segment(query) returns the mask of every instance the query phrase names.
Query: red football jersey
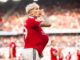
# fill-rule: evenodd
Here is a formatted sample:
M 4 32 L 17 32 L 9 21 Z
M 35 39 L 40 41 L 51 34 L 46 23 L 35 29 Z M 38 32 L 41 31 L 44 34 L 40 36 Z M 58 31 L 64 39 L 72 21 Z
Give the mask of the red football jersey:
M 57 60 L 57 50 L 55 48 L 51 48 L 50 50 L 51 56 L 51 60 Z
M 16 44 L 13 42 L 11 42 L 10 45 L 10 49 L 12 49 L 12 53 L 13 57 L 16 57 Z M 11 52 L 9 56 L 10 58 L 11 56 Z
M 25 27 L 26 27 L 28 34 L 27 32 L 27 36 L 24 40 L 25 44 L 24 48 L 33 48 L 37 50 L 40 56 L 42 53 L 42 52 L 48 41 L 48 35 L 45 34 L 41 28 L 40 25 L 41 22 L 35 21 L 35 19 L 33 18 L 28 18 L 26 21 Z
M 60 57 L 59 60 L 63 60 L 63 57 Z
M 78 49 L 77 54 L 77 56 L 78 60 L 80 60 L 80 51 Z

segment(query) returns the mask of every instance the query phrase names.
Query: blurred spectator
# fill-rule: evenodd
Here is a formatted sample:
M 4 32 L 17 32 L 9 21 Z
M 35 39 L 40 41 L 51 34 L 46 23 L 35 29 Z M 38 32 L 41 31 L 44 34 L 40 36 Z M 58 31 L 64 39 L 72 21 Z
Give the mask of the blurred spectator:
M 11 36 L 11 40 L 9 48 L 9 58 L 13 60 L 17 59 L 16 58 L 16 43 L 15 45 L 16 40 L 12 37 Z

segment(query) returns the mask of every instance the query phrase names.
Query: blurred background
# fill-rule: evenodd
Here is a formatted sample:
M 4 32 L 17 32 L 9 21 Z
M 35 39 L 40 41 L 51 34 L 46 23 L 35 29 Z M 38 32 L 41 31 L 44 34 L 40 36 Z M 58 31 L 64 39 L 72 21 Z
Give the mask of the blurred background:
M 54 32 L 54 29 L 71 29 L 70 31 L 74 29 L 79 30 L 80 28 L 80 0 L 0 0 L 0 49 L 7 48 L 9 47 L 10 39 L 12 36 L 14 40 L 15 38 L 16 40 L 16 42 L 15 42 L 18 48 L 22 48 L 24 46 L 23 35 L 22 33 L 24 24 L 26 19 L 27 19 L 27 15 L 25 11 L 25 7 L 30 3 L 35 2 L 39 4 L 41 9 L 44 9 L 45 13 L 46 13 L 47 21 L 50 22 L 51 26 L 49 27 L 43 27 L 43 29 L 46 28 L 53 29 Z M 55 47 L 53 46 L 62 47 L 64 50 L 64 47 L 74 47 L 76 50 L 76 46 L 78 50 L 80 47 L 80 35 L 66 35 L 68 36 L 64 35 L 61 35 L 55 36 L 52 34 L 53 35 L 49 35 L 50 41 L 48 45 L 46 46 L 51 46 Z M 46 55 L 45 53 L 44 51 L 44 55 Z M 13 34 L 16 33 L 18 34 Z

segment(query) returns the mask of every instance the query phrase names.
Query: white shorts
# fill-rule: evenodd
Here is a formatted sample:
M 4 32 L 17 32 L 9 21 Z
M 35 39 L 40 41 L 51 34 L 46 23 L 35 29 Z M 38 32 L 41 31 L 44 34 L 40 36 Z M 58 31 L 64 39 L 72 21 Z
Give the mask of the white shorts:
M 40 58 L 38 54 L 37 50 L 36 50 L 32 48 L 26 48 L 28 49 L 23 49 L 22 54 L 23 59 L 26 60 L 40 60 Z

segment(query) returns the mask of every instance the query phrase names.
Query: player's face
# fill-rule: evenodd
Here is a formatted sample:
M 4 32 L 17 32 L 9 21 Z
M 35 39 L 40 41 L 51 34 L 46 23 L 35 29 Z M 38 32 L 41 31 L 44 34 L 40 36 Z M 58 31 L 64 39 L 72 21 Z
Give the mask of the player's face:
M 35 7 L 36 8 L 31 9 L 29 13 L 30 15 L 36 17 L 40 16 L 40 9 Z

